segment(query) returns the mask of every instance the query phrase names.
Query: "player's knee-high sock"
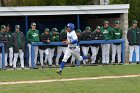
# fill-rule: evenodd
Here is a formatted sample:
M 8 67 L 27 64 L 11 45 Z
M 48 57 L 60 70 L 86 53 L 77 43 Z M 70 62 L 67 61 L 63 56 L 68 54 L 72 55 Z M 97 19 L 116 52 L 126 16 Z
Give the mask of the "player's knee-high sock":
M 65 63 L 67 62 L 62 61 L 60 65 L 60 70 L 61 70 L 65 67 Z
M 88 59 L 88 56 L 82 56 L 83 60 Z
M 79 66 L 80 66 L 80 61 L 76 61 L 76 65 Z

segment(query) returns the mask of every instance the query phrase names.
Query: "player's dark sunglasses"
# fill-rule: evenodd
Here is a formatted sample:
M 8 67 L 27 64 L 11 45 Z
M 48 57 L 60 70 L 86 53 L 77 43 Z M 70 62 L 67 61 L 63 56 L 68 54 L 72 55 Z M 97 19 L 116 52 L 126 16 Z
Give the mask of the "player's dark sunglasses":
M 68 25 L 67 28 L 69 28 Z
M 69 30 L 70 28 L 69 29 L 68 25 L 66 29 Z

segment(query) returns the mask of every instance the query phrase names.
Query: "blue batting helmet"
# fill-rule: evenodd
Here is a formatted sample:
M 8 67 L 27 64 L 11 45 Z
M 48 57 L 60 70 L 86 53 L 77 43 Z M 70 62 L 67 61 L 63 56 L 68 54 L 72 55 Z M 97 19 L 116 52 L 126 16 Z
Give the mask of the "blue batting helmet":
M 74 30 L 75 27 L 73 23 L 68 23 L 67 25 L 68 29 L 69 27 L 71 31 Z

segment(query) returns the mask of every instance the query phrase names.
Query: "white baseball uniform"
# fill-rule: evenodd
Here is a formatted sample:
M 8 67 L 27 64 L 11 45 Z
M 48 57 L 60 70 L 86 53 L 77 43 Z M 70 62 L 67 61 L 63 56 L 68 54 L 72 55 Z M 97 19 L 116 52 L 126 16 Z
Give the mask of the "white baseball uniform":
M 65 53 L 64 57 L 62 61 L 65 62 L 67 62 L 68 59 L 71 55 L 75 57 L 77 59 L 75 60 L 82 61 L 83 59 L 81 55 L 80 57 L 80 51 L 78 45 L 78 43 L 73 43 L 75 44 L 68 44 L 68 46 Z M 67 39 L 70 43 L 71 42 L 75 40 L 79 41 L 78 40 L 75 30 L 74 32 L 74 30 L 70 32 L 67 32 Z

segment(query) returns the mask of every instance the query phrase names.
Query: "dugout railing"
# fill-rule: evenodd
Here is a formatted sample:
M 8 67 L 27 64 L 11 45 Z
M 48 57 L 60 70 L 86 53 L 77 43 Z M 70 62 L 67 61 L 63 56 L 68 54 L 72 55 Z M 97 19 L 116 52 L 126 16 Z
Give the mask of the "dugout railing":
M 98 40 L 84 41 L 80 41 L 79 43 L 80 45 L 84 44 L 88 44 L 86 45 L 90 44 L 88 45 L 93 44 L 99 43 L 102 44 L 108 44 L 117 43 L 121 43 L 122 53 L 121 52 L 122 56 L 122 59 L 121 57 L 122 61 L 122 64 L 124 64 L 125 60 L 125 39 L 123 38 L 124 39 L 112 40 Z M 34 46 L 44 46 L 48 45 L 49 47 L 49 45 L 58 46 L 59 45 L 60 46 L 65 44 L 61 42 L 51 42 L 48 44 L 49 43 L 37 42 L 32 42 L 31 45 L 31 64 L 33 69 L 35 67 L 34 60 Z

